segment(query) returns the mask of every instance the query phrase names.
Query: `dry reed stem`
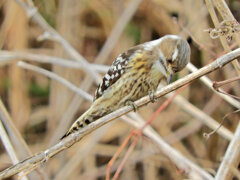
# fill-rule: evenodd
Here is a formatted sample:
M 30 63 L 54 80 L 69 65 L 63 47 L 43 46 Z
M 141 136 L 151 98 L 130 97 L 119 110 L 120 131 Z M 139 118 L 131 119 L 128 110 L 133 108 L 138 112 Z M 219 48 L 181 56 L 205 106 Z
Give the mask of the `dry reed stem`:
M 229 180 L 233 178 L 233 170 L 232 172 L 231 167 L 237 167 L 239 163 L 240 155 L 240 123 L 239 123 L 234 135 L 234 136 L 228 147 L 226 152 L 215 177 L 215 180 Z
M 67 68 L 78 69 L 83 69 L 83 67 L 81 64 L 81 63 L 68 59 L 66 59 L 54 56 L 49 56 L 47 55 L 30 53 L 22 51 L 7 51 L 4 50 L 0 51 L 0 66 L 6 65 L 12 63 L 15 59 L 19 59 L 37 62 L 42 63 L 48 63 L 54 65 L 62 66 Z M 99 73 L 106 73 L 109 68 L 109 67 L 105 65 L 93 64 L 91 62 L 90 66 L 93 70 L 98 72 Z
M 14 50 L 19 49 L 23 49 L 27 47 L 27 19 L 24 12 L 21 7 L 20 7 L 13 1 L 5 1 L 4 12 L 5 10 L 3 21 L 1 25 L 0 38 L 1 40 L 4 39 L 2 42 L 4 42 L 4 47 L 8 47 L 8 49 Z M 27 90 L 23 83 L 18 83 L 23 81 L 25 75 L 25 72 L 20 69 L 16 66 L 16 63 L 12 63 L 8 69 L 8 77 L 12 84 L 8 91 L 8 101 L 9 109 L 11 109 L 11 114 L 14 120 L 16 127 L 21 131 L 22 131 L 28 120 L 30 113 L 30 102 Z M 26 102 L 23 104 L 22 102 Z
M 17 128 L 15 126 L 12 119 L 11 118 L 4 105 L 1 99 L 0 100 L 0 116 L 1 120 L 3 123 L 6 129 L 7 130 L 11 140 L 13 143 L 19 150 L 18 152 L 24 157 L 24 156 L 26 157 L 32 155 L 29 148 L 28 147 L 24 139 L 21 135 Z
M 2 141 L 3 145 L 5 148 L 13 164 L 17 164 L 19 161 L 19 160 L 13 146 L 12 147 L 12 143 L 11 143 L 9 138 L 6 132 L 2 123 L 2 121 L 0 121 L 0 137 Z M 24 180 L 28 180 L 28 179 L 25 175 L 24 177 L 20 178 Z M 24 173 L 22 171 L 20 174 L 19 172 L 19 176 L 20 176 Z
M 98 128 L 111 121 L 121 116 L 122 115 L 132 111 L 132 107 L 127 106 L 120 109 L 108 115 L 103 117 L 96 121 L 92 123 L 88 126 L 68 137 L 62 141 L 48 149 L 43 152 L 37 154 L 11 167 L 6 169 L 0 173 L 0 178 L 5 178 L 13 175 L 22 171 L 38 165 L 42 162 L 46 162 L 51 157 L 65 149 L 66 149 L 74 144 L 86 135 L 93 131 L 94 129 Z M 196 79 L 213 71 L 219 68 L 221 68 L 228 63 L 237 58 L 240 57 L 240 48 L 233 51 L 220 57 L 213 62 L 200 69 L 199 70 L 188 75 L 165 87 L 155 93 L 155 97 L 159 98 L 160 97 L 170 92 L 175 90 L 180 87 L 191 82 Z M 146 96 L 135 102 L 138 107 L 140 107 L 150 102 L 149 96 Z M 173 161 L 183 169 L 187 171 L 189 170 L 189 164 L 184 164 L 184 168 L 182 163 Z M 195 173 L 200 171 L 194 169 L 191 165 L 191 168 Z M 175 156 L 171 153 L 171 160 Z M 176 155 L 180 155 L 176 151 Z
M 59 76 L 55 73 L 49 71 L 39 67 L 26 63 L 22 61 L 19 61 L 18 64 L 18 66 L 22 67 L 22 68 L 34 71 L 44 75 L 48 77 L 57 81 L 66 86 L 71 90 L 74 92 L 78 93 L 80 96 L 89 101 L 91 101 L 93 100 L 92 96 L 76 86 L 65 79 Z
M 95 71 L 89 65 L 88 61 L 75 50 L 59 33 L 52 28 L 38 12 L 36 8 L 34 6 L 31 0 L 28 1 L 28 4 L 25 3 L 20 0 L 15 0 L 26 12 L 28 16 L 32 18 L 32 20 L 36 23 L 45 31 L 44 34 L 46 39 L 49 39 L 54 40 L 61 44 L 62 46 L 68 54 L 71 57 L 75 60 L 81 63 L 84 68 L 84 69 L 93 79 L 96 83 L 97 85 L 101 80 Z
M 29 156 L 32 156 L 32 153 L 29 148 L 27 144 L 14 124 L 3 103 L 2 102 L 1 97 L 0 100 L 0 118 L 6 129 L 9 135 L 11 141 L 15 147 L 18 151 L 20 158 L 21 159 L 25 158 Z M 42 171 L 43 170 L 39 168 L 36 170 L 38 174 L 42 179 L 46 179 L 46 174 Z

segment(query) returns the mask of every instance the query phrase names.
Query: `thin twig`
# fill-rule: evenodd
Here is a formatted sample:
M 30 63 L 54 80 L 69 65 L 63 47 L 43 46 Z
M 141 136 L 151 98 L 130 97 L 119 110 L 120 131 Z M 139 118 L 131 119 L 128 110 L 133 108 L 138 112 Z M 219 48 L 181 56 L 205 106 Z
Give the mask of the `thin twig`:
M 227 95 L 220 93 L 221 92 L 225 93 L 223 92 L 226 92 L 220 88 L 219 87 L 219 92 L 215 91 L 213 88 L 213 82 L 206 76 L 202 76 L 200 79 L 204 84 L 212 90 L 213 90 L 213 92 L 217 94 L 221 97 L 227 102 L 236 108 L 238 108 L 239 110 L 240 106 L 240 102 Z M 193 64 L 189 63 L 187 66 L 188 70 L 190 70 L 192 72 L 196 72 L 198 70 Z
M 19 61 L 18 64 L 18 66 L 22 67 L 22 68 L 34 71 L 44 75 L 57 81 L 63 84 L 73 91 L 77 93 L 83 97 L 85 99 L 89 101 L 91 101 L 93 100 L 92 96 L 79 88 L 65 79 L 52 72 L 46 70 L 42 68 L 29 64 L 22 61 Z
M 37 62 L 42 63 L 49 63 L 55 65 L 63 66 L 69 68 L 78 69 L 82 69 L 83 67 L 81 64 L 81 63 L 68 59 L 61 58 L 53 56 L 46 56 L 48 55 L 30 53 L 22 51 L 2 51 L 4 50 L 0 51 L 0 66 L 11 63 L 17 59 L 19 59 Z M 90 65 L 93 70 L 98 72 L 101 73 L 105 73 L 108 69 L 109 67 L 105 65 L 92 64 L 92 62 Z
M 227 114 L 223 117 L 221 122 L 220 123 L 219 127 L 216 128 L 216 129 L 209 133 L 204 133 L 204 138 L 205 136 L 208 140 L 210 137 L 210 136 L 217 132 L 223 125 L 224 122 L 227 117 L 231 114 L 236 113 L 240 111 L 240 109 L 237 110 L 233 112 L 231 112 Z
M 139 135 L 136 135 L 134 139 L 126 153 L 116 172 L 114 175 L 113 180 L 116 180 L 118 177 L 121 171 L 124 166 L 124 165 L 129 158 L 130 155 L 134 149 L 135 146 L 138 139 Z
M 116 161 L 117 157 L 119 157 L 120 153 L 123 151 L 123 147 L 124 149 L 131 138 L 133 133 L 135 132 L 133 130 L 127 137 L 115 153 L 114 155 L 108 163 L 107 167 L 106 180 L 110 180 L 110 176 L 111 168 L 112 167 L 114 162 Z
M 216 90 L 220 89 L 218 88 L 220 87 L 227 84 L 234 82 L 238 80 L 240 80 L 240 77 L 233 77 L 233 78 L 222 81 L 216 82 L 217 81 L 213 82 L 213 88 Z

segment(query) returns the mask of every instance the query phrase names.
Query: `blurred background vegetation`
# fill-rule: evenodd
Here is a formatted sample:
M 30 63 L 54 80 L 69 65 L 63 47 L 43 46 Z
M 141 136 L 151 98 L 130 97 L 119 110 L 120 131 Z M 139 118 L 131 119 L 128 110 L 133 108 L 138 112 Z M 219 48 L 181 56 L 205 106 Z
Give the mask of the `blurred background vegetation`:
M 191 46 L 191 61 L 196 67 L 200 68 L 208 64 L 225 52 L 219 39 L 211 39 L 205 29 L 214 27 L 205 4 L 204 0 L 142 0 L 132 18 L 126 25 L 117 42 L 111 45 L 111 49 L 103 55 L 98 55 L 122 14 L 133 0 L 34 0 L 35 5 L 48 24 L 58 32 L 89 62 L 99 64 L 110 65 L 116 56 L 125 50 L 137 44 L 156 39 L 166 34 L 178 34 L 186 38 Z M 90 103 L 86 101 L 67 88 L 56 81 L 32 71 L 24 70 L 17 66 L 17 62 L 24 59 L 18 58 L 8 63 L 0 64 L 0 96 L 10 115 L 14 124 L 26 141 L 29 148 L 33 154 L 41 151 L 56 143 L 69 127 L 71 123 L 89 107 Z M 79 151 L 87 144 L 92 142 L 87 137 L 72 147 L 53 158 L 37 172 L 30 173 L 30 179 L 96 179 L 100 180 L 105 178 L 106 165 L 126 137 L 133 128 L 123 121 L 116 121 L 108 126 L 99 141 L 95 142 L 87 152 Z M 205 125 L 185 112 L 177 105 L 173 103 L 153 121 L 152 127 L 176 149 L 193 161 L 214 174 L 228 145 L 229 141 L 215 133 L 209 140 L 203 138 L 202 133 L 211 131 Z M 24 10 L 13 0 L 0 0 L 0 50 L 21 51 L 36 54 L 54 56 L 71 59 L 60 44 L 50 40 L 38 41 L 38 37 L 44 32 L 40 26 L 27 17 Z M 138 143 L 132 156 L 123 170 L 119 179 L 142 179 L 146 180 L 159 179 L 182 179 L 187 177 L 184 172 L 180 172 L 170 160 L 164 156 L 152 142 L 143 137 Z M 220 122 L 226 114 L 236 109 L 224 101 L 199 81 L 195 81 L 181 93 L 186 99 L 204 112 Z M 89 84 L 88 92 L 93 95 L 97 85 L 91 82 L 91 78 L 83 69 L 74 69 L 55 65 L 32 62 L 30 63 L 51 71 L 67 79 L 83 89 Z M 227 66 L 208 75 L 214 81 L 226 80 L 237 75 L 232 65 L 228 64 Z M 161 98 L 157 103 L 151 104 L 139 110 L 140 114 L 146 121 L 166 98 Z M 12 164 L 3 146 L 0 142 L 0 171 Z M 239 120 L 239 114 L 232 114 L 224 121 L 224 126 L 233 132 Z M 228 4 L 237 21 L 240 21 L 240 0 L 229 0 Z M 223 87 L 228 92 L 239 97 L 239 82 L 234 82 Z M 175 80 L 189 73 L 187 68 L 184 71 L 176 75 Z M 185 130 L 183 136 L 176 137 L 175 132 Z M 144 155 L 149 146 L 151 151 L 146 157 Z M 20 160 L 27 158 L 19 153 Z M 191 123 L 191 128 L 185 128 Z M 71 162 L 69 166 L 65 167 L 68 162 Z M 56 129 L 60 129 L 56 135 Z M 233 41 L 228 43 L 232 45 Z

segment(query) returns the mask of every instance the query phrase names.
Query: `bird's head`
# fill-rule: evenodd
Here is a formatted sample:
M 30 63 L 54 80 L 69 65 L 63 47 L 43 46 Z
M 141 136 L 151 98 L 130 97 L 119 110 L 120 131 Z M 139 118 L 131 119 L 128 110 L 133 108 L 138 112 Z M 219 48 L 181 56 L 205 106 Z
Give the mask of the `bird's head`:
M 187 41 L 181 37 L 176 35 L 164 35 L 166 36 L 162 37 L 160 42 L 158 46 L 159 46 L 160 59 L 165 67 L 166 72 L 165 75 L 169 84 L 170 80 L 171 82 L 171 78 L 173 74 L 182 70 L 188 63 L 190 59 L 190 47 Z

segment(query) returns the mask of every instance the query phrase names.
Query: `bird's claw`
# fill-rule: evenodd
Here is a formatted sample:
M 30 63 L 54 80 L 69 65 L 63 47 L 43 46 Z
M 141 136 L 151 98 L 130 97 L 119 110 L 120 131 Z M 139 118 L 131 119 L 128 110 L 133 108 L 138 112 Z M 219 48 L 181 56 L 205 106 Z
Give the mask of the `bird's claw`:
M 155 91 L 151 90 L 151 92 L 150 90 L 148 94 L 151 102 L 154 103 L 157 101 L 157 97 L 156 99 L 154 95 Z
M 134 112 L 136 112 L 138 107 L 137 106 L 134 102 L 134 101 L 129 100 L 125 102 L 127 103 L 126 104 L 127 106 L 131 106 L 132 107 Z

